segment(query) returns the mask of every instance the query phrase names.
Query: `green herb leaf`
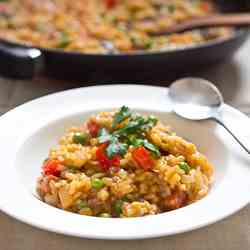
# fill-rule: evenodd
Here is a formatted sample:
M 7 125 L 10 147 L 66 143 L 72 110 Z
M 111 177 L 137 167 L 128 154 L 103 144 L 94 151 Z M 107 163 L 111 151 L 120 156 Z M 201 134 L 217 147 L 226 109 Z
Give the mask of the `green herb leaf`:
M 147 119 L 146 125 L 146 129 L 151 129 L 152 128 L 157 124 L 158 120 L 157 118 L 151 115 L 151 117 L 150 115 Z
M 125 106 L 123 106 L 115 115 L 113 121 L 112 127 L 114 128 L 123 121 L 130 117 L 131 116 L 131 112 L 129 108 Z
M 160 157 L 161 155 L 161 154 L 158 147 L 151 143 L 146 139 L 136 138 L 136 135 L 130 135 L 129 138 L 129 144 L 135 147 L 143 146 L 150 151 L 157 157 Z
M 154 145 L 149 142 L 147 142 L 149 141 L 145 139 L 144 142 L 144 147 L 152 152 L 156 157 L 160 157 L 161 155 L 161 154 L 157 146 Z
M 118 155 L 117 154 L 122 156 L 126 154 L 127 149 L 127 145 L 123 143 L 120 143 L 118 139 L 119 138 L 113 137 L 112 137 L 111 141 L 107 148 L 106 149 L 106 153 L 109 159 L 112 159 L 114 155 Z
M 111 133 L 110 135 L 109 133 L 105 128 L 101 128 L 99 131 L 98 135 L 98 139 L 99 143 L 104 143 L 110 141 L 111 141 L 112 137 Z
M 134 118 L 135 119 L 129 121 L 124 127 L 120 129 L 115 132 L 116 135 L 129 134 L 134 133 L 140 128 L 144 125 L 145 125 L 145 119 L 142 117 L 138 117 Z
M 157 157 L 160 157 L 161 155 L 161 154 L 157 146 L 156 146 L 151 143 L 146 139 L 139 139 L 135 138 L 131 143 L 132 146 L 136 147 L 143 146 L 150 151 Z
M 144 140 L 142 139 L 135 139 L 132 143 L 132 144 L 134 147 L 138 147 L 144 145 Z
M 186 162 L 181 162 L 180 161 L 179 166 L 186 174 L 188 174 L 191 168 L 190 167 Z
M 113 133 L 119 136 L 120 135 L 126 134 L 125 135 L 137 133 L 139 129 L 140 130 L 146 131 L 148 130 L 155 126 L 158 120 L 154 117 L 153 116 L 149 116 L 148 118 L 141 117 L 143 116 L 135 115 L 137 116 L 132 117 L 128 123 L 122 128 L 114 132 L 116 133 Z

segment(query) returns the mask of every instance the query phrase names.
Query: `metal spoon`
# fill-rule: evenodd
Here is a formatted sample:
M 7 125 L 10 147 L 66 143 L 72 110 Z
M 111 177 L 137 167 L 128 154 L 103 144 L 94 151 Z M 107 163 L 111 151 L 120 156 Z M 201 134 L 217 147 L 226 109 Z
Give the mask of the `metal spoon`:
M 224 103 L 223 98 L 219 90 L 210 82 L 206 80 L 198 78 L 184 78 L 174 82 L 169 89 L 169 96 L 172 103 L 174 112 L 180 116 L 192 120 L 200 120 L 211 119 L 217 122 L 223 126 L 235 139 L 245 150 L 246 152 L 250 154 L 250 140 L 248 140 L 244 134 L 243 136 L 244 129 L 242 129 L 242 125 L 249 124 L 249 130 L 250 128 L 250 119 L 245 115 L 239 111 L 232 109 L 232 112 L 228 112 L 230 108 Z

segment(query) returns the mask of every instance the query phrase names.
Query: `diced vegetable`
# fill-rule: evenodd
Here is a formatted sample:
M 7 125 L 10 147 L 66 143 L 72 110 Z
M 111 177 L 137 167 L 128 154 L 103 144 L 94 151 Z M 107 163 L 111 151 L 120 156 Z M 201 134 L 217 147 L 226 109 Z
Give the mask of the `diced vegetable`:
M 105 2 L 106 7 L 109 9 L 111 9 L 115 7 L 117 3 L 117 0 L 104 0 Z
M 100 127 L 99 126 L 95 121 L 91 120 L 87 123 L 87 125 L 88 129 L 92 137 L 97 137 Z
M 46 161 L 43 166 L 42 169 L 43 169 L 43 173 L 46 175 L 51 175 L 59 177 L 61 172 L 60 170 L 60 166 L 61 162 L 58 160 L 53 159 Z
M 79 214 L 89 216 L 93 216 L 93 212 L 91 208 L 87 207 L 83 208 L 79 211 Z
M 76 133 L 75 133 L 73 137 L 73 141 L 74 143 L 84 145 L 87 139 L 87 134 L 78 132 Z
M 141 146 L 137 148 L 132 152 L 132 156 L 134 160 L 137 164 L 138 166 L 142 168 L 146 171 L 151 170 L 154 166 L 154 161 L 151 156 L 150 152 L 142 146 Z
M 124 202 L 121 200 L 117 200 L 114 204 L 114 206 L 113 207 L 117 215 L 120 215 L 122 212 L 122 207 Z
M 97 160 L 104 171 L 107 171 L 110 167 L 114 166 L 115 167 L 119 167 L 120 165 L 120 156 L 118 155 L 114 155 L 111 160 L 108 157 L 105 153 L 105 149 L 107 148 L 107 144 L 103 144 L 101 145 L 100 145 L 96 152 L 96 156 Z
M 169 13 L 173 13 L 174 12 L 176 8 L 173 4 L 169 4 L 168 7 L 168 9 Z
M 57 48 L 62 48 L 62 49 L 67 47 L 71 42 L 71 41 L 67 33 L 66 32 L 62 32 L 60 36 L 59 44 L 58 42 Z
M 152 48 L 154 44 L 154 40 L 152 39 L 147 39 L 144 43 L 145 50 L 146 49 L 151 49 Z
M 160 157 L 161 155 L 161 154 L 157 146 L 156 146 L 151 143 L 146 139 L 139 139 L 135 138 L 131 140 L 131 144 L 135 147 L 143 146 L 147 149 L 151 151 L 156 157 Z
M 188 174 L 190 170 L 190 166 L 185 162 L 181 162 L 180 161 L 179 166 L 186 174 Z
M 177 209 L 184 206 L 187 202 L 188 200 L 188 196 L 186 192 L 178 190 L 176 190 L 169 196 L 167 198 L 165 203 L 167 208 L 172 209 Z
M 211 7 L 210 3 L 201 1 L 200 3 L 200 7 L 203 11 L 207 12 L 211 11 Z
M 76 203 L 76 206 L 79 210 L 84 208 L 88 207 L 88 203 L 87 202 L 82 200 L 78 200 Z
M 100 189 L 105 185 L 103 181 L 101 179 L 95 178 L 91 180 L 91 184 L 92 188 L 99 189 Z
M 102 213 L 98 216 L 100 217 L 105 218 L 110 218 L 112 216 L 108 213 Z

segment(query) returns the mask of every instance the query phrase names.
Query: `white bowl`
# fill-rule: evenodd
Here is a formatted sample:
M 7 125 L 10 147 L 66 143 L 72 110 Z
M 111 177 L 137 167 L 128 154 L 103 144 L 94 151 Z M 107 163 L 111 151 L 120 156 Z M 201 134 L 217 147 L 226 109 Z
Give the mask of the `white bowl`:
M 248 156 L 223 128 L 213 122 L 192 122 L 179 118 L 171 112 L 171 106 L 168 99 L 167 88 L 131 85 L 114 85 L 110 86 L 90 87 L 66 91 L 44 97 L 25 104 L 7 113 L 0 118 L 0 138 L 2 178 L 0 184 L 0 210 L 24 222 L 43 229 L 64 234 L 88 238 L 109 239 L 130 239 L 147 238 L 171 235 L 196 229 L 218 221 L 237 211 L 249 203 L 250 199 L 250 160 Z M 148 112 L 158 116 L 161 120 L 170 125 L 180 135 L 198 145 L 200 151 L 206 155 L 215 166 L 215 179 L 210 192 L 205 198 L 189 206 L 169 212 L 157 215 L 138 218 L 124 219 L 100 218 L 84 216 L 64 211 L 48 205 L 37 199 L 35 195 L 36 180 L 39 175 L 42 162 L 46 157 L 51 146 L 56 144 L 58 139 L 64 132 L 67 127 L 78 125 L 91 114 L 95 112 L 117 108 L 126 105 L 143 113 Z M 233 118 L 237 111 L 226 105 L 223 110 Z M 242 123 L 242 129 L 250 129 Z

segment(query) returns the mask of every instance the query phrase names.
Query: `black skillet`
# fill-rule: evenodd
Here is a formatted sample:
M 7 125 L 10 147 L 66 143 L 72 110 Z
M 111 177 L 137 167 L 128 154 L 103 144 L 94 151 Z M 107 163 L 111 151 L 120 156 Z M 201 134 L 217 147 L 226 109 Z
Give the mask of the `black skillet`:
M 0 73 L 10 77 L 25 78 L 31 78 L 41 74 L 45 74 L 53 78 L 100 82 L 105 81 L 140 81 L 155 80 L 166 77 L 173 72 L 187 72 L 200 66 L 218 62 L 233 55 L 237 50 L 247 39 L 249 32 L 249 27 L 239 28 L 233 37 L 224 41 L 215 41 L 194 47 L 174 51 L 153 53 L 143 53 L 128 55 L 124 54 L 116 55 L 92 55 L 55 50 L 22 46 L 2 40 L 0 42 Z M 246 0 L 217 0 L 218 5 L 222 12 L 238 12 L 242 11 L 246 12 L 250 10 L 250 1 Z

